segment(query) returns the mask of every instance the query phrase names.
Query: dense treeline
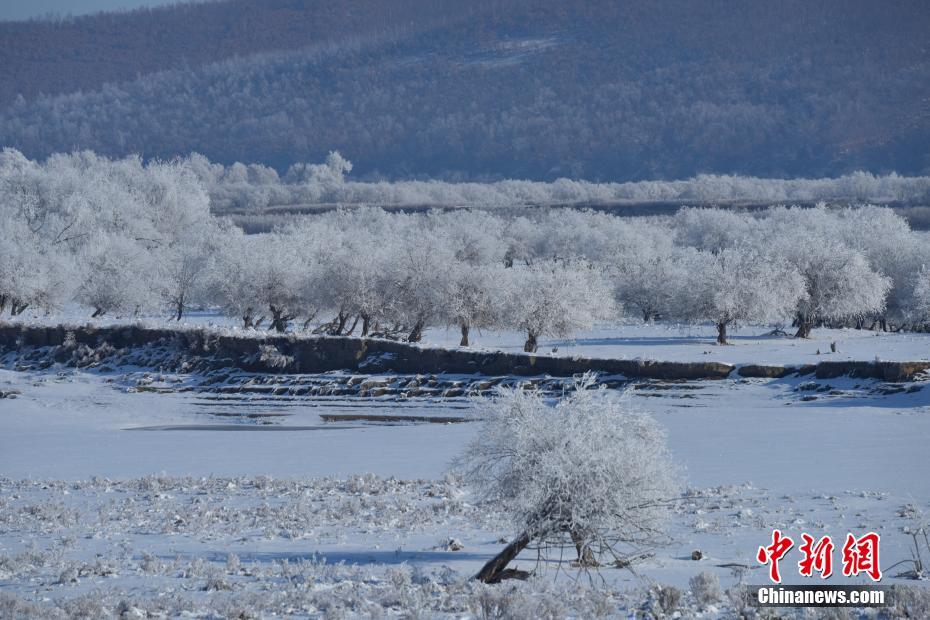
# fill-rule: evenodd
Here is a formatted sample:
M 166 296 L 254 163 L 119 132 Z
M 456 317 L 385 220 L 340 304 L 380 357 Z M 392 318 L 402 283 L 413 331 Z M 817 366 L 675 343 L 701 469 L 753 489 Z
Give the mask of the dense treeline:
M 354 165 L 337 152 L 331 152 L 323 164 L 294 163 L 282 177 L 274 169 L 264 165 L 236 163 L 229 166 L 211 162 L 199 154 L 192 154 L 186 161 L 207 188 L 215 212 L 260 213 L 269 207 L 299 207 L 326 204 L 391 206 L 484 207 L 507 207 L 523 205 L 561 205 L 666 202 L 686 202 L 707 204 L 735 202 L 772 203 L 835 201 L 847 203 L 866 202 L 891 202 L 911 205 L 930 204 L 930 177 L 904 177 L 894 174 L 878 176 L 860 171 L 837 178 L 817 179 L 766 179 L 725 175 L 703 175 L 682 181 L 644 181 L 620 183 L 598 183 L 562 178 L 552 182 L 509 180 L 486 183 L 437 181 L 356 182 L 345 178 Z
M 0 66 L 44 85 L 0 110 L 0 141 L 35 157 L 82 147 L 115 157 L 131 153 L 167 158 L 196 151 L 222 163 L 262 161 L 282 172 L 297 161 L 320 161 L 332 147 L 353 155 L 361 178 L 552 179 L 564 177 L 615 181 L 689 177 L 705 172 L 775 177 L 838 176 L 858 169 L 914 175 L 928 173 L 930 48 L 923 44 L 930 20 L 922 2 L 823 1 L 750 2 L 666 0 L 644 3 L 481 0 L 477 2 L 331 3 L 274 0 L 267 3 L 230 2 L 79 19 L 61 24 L 8 25 L 9 32 L 36 29 L 35 42 L 0 46 L 13 58 Z M 34 51 L 48 37 L 77 35 L 105 48 L 112 29 L 90 36 L 113 21 L 140 41 L 116 55 L 123 60 L 165 55 L 164 64 L 140 60 L 138 68 L 101 69 L 108 77 L 63 94 L 51 85 L 82 73 L 77 67 L 113 64 L 104 51 L 71 58 L 68 45 L 52 45 L 47 56 Z M 177 49 L 219 50 L 183 63 L 169 45 L 177 38 L 189 39 Z M 13 76 L 0 82 L 14 89 L 21 81 Z M 168 26 L 180 20 L 190 24 L 174 31 Z M 296 35 L 287 29 L 293 12 Z M 273 45 L 279 31 L 283 49 Z
M 0 158 L 0 308 L 16 316 L 32 306 L 52 312 L 73 301 L 87 308 L 89 313 L 127 316 L 164 309 L 180 320 L 190 307 L 213 306 L 242 321 L 243 327 L 404 338 L 416 342 L 430 325 L 458 326 L 465 346 L 474 328 L 511 328 L 526 333 L 526 351 L 536 350 L 540 336 L 568 334 L 627 312 L 648 320 L 708 321 L 717 326 L 720 343 L 726 342 L 728 328 L 739 323 L 794 324 L 802 337 L 821 324 L 897 329 L 924 325 L 930 316 L 930 245 L 890 209 L 878 207 L 804 209 L 780 207 L 752 214 L 715 209 L 683 209 L 673 217 L 632 219 L 574 209 L 526 209 L 515 215 L 468 209 L 396 215 L 377 208 L 342 209 L 299 220 L 272 233 L 249 235 L 210 214 L 209 198 L 190 160 L 144 164 L 137 158 L 112 161 L 87 153 L 54 156 L 41 165 L 8 148 Z

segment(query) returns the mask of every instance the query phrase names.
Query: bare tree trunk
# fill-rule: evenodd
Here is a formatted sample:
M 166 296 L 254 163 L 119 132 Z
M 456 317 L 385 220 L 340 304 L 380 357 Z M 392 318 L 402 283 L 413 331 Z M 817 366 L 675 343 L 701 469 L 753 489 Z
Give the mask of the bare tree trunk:
M 803 314 L 798 316 L 797 321 L 798 329 L 795 335 L 796 338 L 809 338 L 813 327 L 813 321 L 812 317 Z
M 407 338 L 407 342 L 420 342 L 422 338 L 422 334 L 424 325 L 422 320 L 417 320 Z
M 175 311 L 175 318 L 177 322 L 180 322 L 182 318 L 184 307 L 184 303 L 183 298 L 177 301 Z
M 352 335 L 361 317 L 357 316 L 356 316 L 354 321 L 353 323 L 345 335 L 350 336 Z
M 285 314 L 285 309 L 270 305 L 269 309 L 272 315 L 272 320 L 269 327 L 269 330 L 273 330 L 279 333 L 283 333 L 286 332 L 289 322 L 293 317 Z
M 496 556 L 486 563 L 473 579 L 486 583 L 494 583 L 499 581 L 501 575 L 511 561 L 518 556 L 521 551 L 527 547 L 531 540 L 529 534 L 524 532 L 509 544 Z
M 597 559 L 596 559 L 592 550 L 585 540 L 581 533 L 575 530 L 571 530 L 570 535 L 578 554 L 578 562 L 580 566 L 587 567 L 593 567 L 598 565 Z
M 252 308 L 248 308 L 242 317 L 243 323 L 243 329 L 251 329 L 253 326 L 253 319 Z
M 532 332 L 528 332 L 528 337 L 525 343 L 524 347 L 524 351 L 529 353 L 533 353 L 537 351 L 538 347 L 538 339 L 536 334 Z
M 30 303 L 18 303 L 14 301 L 11 307 L 11 316 L 17 316 L 27 309 Z
M 460 347 L 469 347 L 469 339 L 470 327 L 467 322 L 462 322 L 460 325 L 461 336 Z
M 7 303 L 7 297 L 4 295 L 0 295 L 0 315 L 2 315 Z
M 97 307 L 96 307 L 94 312 L 91 317 L 91 318 L 95 318 L 99 317 L 103 315 L 105 311 L 103 308 Z
M 716 327 L 718 332 L 717 341 L 717 345 L 727 345 L 727 324 L 724 322 L 719 322 Z
M 348 319 L 349 318 L 347 314 L 340 310 L 340 311 L 335 322 L 336 326 L 334 330 L 334 335 L 342 335 L 343 332 Z
M 370 316 L 366 314 L 362 314 L 362 326 L 361 337 L 367 337 L 369 333 L 370 325 Z

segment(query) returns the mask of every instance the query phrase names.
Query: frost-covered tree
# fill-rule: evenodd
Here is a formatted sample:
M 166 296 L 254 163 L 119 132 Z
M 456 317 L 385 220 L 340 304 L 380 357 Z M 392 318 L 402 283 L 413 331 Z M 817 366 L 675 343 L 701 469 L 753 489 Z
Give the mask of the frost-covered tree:
M 595 321 L 612 317 L 616 312 L 616 304 L 601 270 L 584 261 L 543 261 L 521 268 L 508 269 L 504 275 L 508 289 L 507 305 L 504 311 L 504 323 L 527 334 L 524 351 L 537 352 L 539 337 L 544 336 L 566 337 L 577 330 L 592 327 Z
M 457 262 L 475 266 L 504 261 L 507 249 L 503 236 L 505 226 L 501 219 L 488 211 L 468 209 L 445 211 L 432 210 L 422 224 L 431 233 L 444 239 L 453 253 L 453 257 Z
M 509 545 L 479 571 L 476 578 L 487 583 L 497 581 L 512 559 L 534 541 L 544 548 L 575 547 L 580 565 L 591 566 L 604 559 L 619 560 L 622 543 L 638 549 L 658 541 L 670 505 L 678 495 L 676 473 L 667 450 L 662 428 L 650 417 L 633 409 L 627 399 L 618 399 L 592 387 L 592 376 L 578 380 L 572 393 L 552 406 L 535 392 L 518 389 L 502 390 L 484 406 L 485 423 L 456 464 L 482 499 L 492 503 L 507 516 L 517 535 Z
M 170 309 L 175 320 L 180 321 L 191 305 L 205 299 L 211 261 L 211 252 L 216 250 L 199 238 L 188 238 L 156 253 L 156 259 L 159 272 L 159 292 L 165 305 Z
M 260 236 L 244 236 L 240 232 L 230 232 L 213 257 L 213 268 L 210 275 L 210 298 L 225 314 L 239 318 L 246 330 L 255 327 L 264 311 L 255 293 L 254 276 L 256 257 L 262 250 Z
M 713 253 L 732 247 L 744 242 L 748 236 L 753 223 L 750 217 L 742 213 L 731 210 L 712 208 L 683 208 L 674 217 L 673 225 L 677 242 L 681 245 Z
M 394 250 L 391 262 L 395 295 L 392 313 L 396 320 L 409 328 L 407 342 L 420 342 L 424 329 L 441 316 L 443 307 L 443 294 L 447 271 L 454 262 L 453 250 L 444 241 L 443 237 L 426 234 L 412 235 L 399 239 Z
M 373 327 L 385 319 L 391 304 L 391 248 L 383 242 L 381 237 L 353 214 L 341 214 L 336 221 L 337 225 L 327 221 L 321 226 L 302 226 L 297 231 L 300 246 L 311 253 L 318 266 L 314 277 L 303 276 L 305 297 L 315 297 L 318 305 L 334 311 L 337 315 L 324 330 L 333 335 L 351 334 L 360 320 L 361 336 L 367 336 Z M 375 217 L 382 218 L 384 213 L 377 209 Z M 352 316 L 357 320 L 346 326 Z
M 28 308 L 37 307 L 49 311 L 57 309 L 69 299 L 72 289 L 74 270 L 70 257 L 42 252 L 39 246 L 35 244 L 31 235 L 26 234 L 18 235 L 24 228 L 11 222 L 0 238 L 0 316 L 8 308 L 11 316 L 18 316 Z
M 884 309 L 886 296 L 891 286 L 890 279 L 874 271 L 862 254 L 840 243 L 822 239 L 796 239 L 797 247 L 790 255 L 805 281 L 805 294 L 799 301 L 797 313 L 798 330 L 796 337 L 809 338 L 812 329 L 817 323 L 826 320 L 836 320 L 879 313 Z
M 241 318 L 244 328 L 259 328 L 266 318 L 270 319 L 269 328 L 281 333 L 288 329 L 290 322 L 302 314 L 307 308 L 307 300 L 301 295 L 305 290 L 301 282 L 313 266 L 303 259 L 304 255 L 296 250 L 294 235 L 272 233 L 252 235 L 230 235 L 218 250 L 212 272 L 213 297 L 226 313 Z
M 826 321 L 834 321 L 878 315 L 884 310 L 892 280 L 877 271 L 863 252 L 849 245 L 837 213 L 823 205 L 810 209 L 796 208 L 774 208 L 769 211 L 753 241 L 761 250 L 770 255 L 784 258 L 805 280 L 805 294 L 799 301 L 795 321 L 798 327 L 796 337 L 809 337 L 813 327 Z
M 167 296 L 165 275 L 172 272 L 180 282 L 186 269 L 177 268 L 180 254 L 189 248 L 190 240 L 208 238 L 214 220 L 209 211 L 209 198 L 196 173 L 184 161 L 143 163 L 137 156 L 113 161 L 88 152 L 54 155 L 43 163 L 33 162 L 8 148 L 0 154 L 0 214 L 9 234 L 20 247 L 18 260 L 30 266 L 29 295 L 18 295 L 17 310 L 25 304 L 57 308 L 74 293 L 76 301 L 92 306 L 96 315 L 111 311 L 127 314 L 153 306 L 157 292 Z M 6 272 L 15 263 L 7 262 Z
M 535 246 L 532 253 L 539 259 L 560 260 L 573 260 L 581 258 L 592 262 L 602 260 L 618 242 L 618 238 L 629 226 L 613 215 L 586 210 L 566 209 L 559 208 L 549 210 L 535 222 Z
M 925 240 L 916 236 L 905 219 L 889 208 L 871 206 L 841 209 L 833 215 L 838 233 L 848 246 L 862 253 L 877 272 L 890 279 L 890 287 L 883 312 L 874 317 L 886 329 L 890 320 L 901 327 L 909 318 L 914 304 L 914 277 L 924 264 L 930 264 L 930 248 Z
M 691 286 L 682 289 L 679 311 L 685 317 L 712 320 L 718 332 L 717 344 L 727 345 L 727 328 L 735 323 L 745 322 L 768 323 L 791 317 L 804 293 L 804 282 L 800 274 L 785 261 L 770 259 L 757 250 L 744 247 L 721 248 L 715 253 L 704 251 L 694 253 L 688 267 L 691 277 Z
M 650 246 L 640 248 L 636 252 L 626 253 L 612 263 L 611 268 L 617 299 L 623 306 L 638 311 L 646 322 L 671 315 L 682 290 L 690 285 L 690 274 L 686 266 L 687 258 L 694 252 L 689 248 L 658 248 Z
M 21 313 L 31 304 L 34 293 L 34 281 L 37 263 L 41 258 L 29 229 L 23 221 L 10 217 L 0 234 L 0 316 L 8 306 L 11 314 L 15 316 Z
M 507 304 L 506 289 L 503 285 L 507 280 L 506 268 L 498 263 L 476 266 L 456 262 L 449 269 L 444 280 L 443 301 L 443 312 L 448 323 L 459 328 L 461 335 L 460 346 L 469 346 L 471 329 L 493 328 L 501 322 L 501 314 Z
M 134 315 L 153 306 L 157 301 L 156 292 L 150 283 L 156 269 L 151 255 L 144 245 L 123 236 L 100 234 L 87 244 L 79 256 L 82 266 L 82 273 L 75 297 L 78 302 L 93 309 L 92 317 L 99 317 L 105 314 Z
M 504 266 L 511 267 L 518 263 L 529 265 L 536 257 L 538 249 L 538 243 L 541 233 L 538 226 L 527 217 L 520 216 L 510 219 L 504 233 L 503 241 L 506 248 L 504 258 Z
M 305 307 L 305 302 L 300 295 L 300 280 L 311 267 L 298 260 L 300 254 L 295 251 L 292 237 L 280 234 L 258 235 L 260 242 L 260 250 L 254 258 L 254 262 L 250 269 L 253 276 L 254 296 L 259 306 L 267 310 L 271 320 L 269 328 L 281 333 L 286 331 L 290 322 L 296 318 Z
M 916 320 L 922 323 L 930 322 L 930 268 L 925 267 L 915 276 L 914 293 L 914 306 L 913 310 Z

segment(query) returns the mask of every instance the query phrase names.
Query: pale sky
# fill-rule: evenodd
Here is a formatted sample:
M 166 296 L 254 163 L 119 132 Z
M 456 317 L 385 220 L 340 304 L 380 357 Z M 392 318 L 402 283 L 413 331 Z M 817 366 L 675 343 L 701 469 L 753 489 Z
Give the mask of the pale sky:
M 103 11 L 124 10 L 147 6 L 152 6 L 177 2 L 177 0 L 0 0 L 0 20 L 21 20 L 45 15 L 51 13 L 66 15 L 76 15 Z

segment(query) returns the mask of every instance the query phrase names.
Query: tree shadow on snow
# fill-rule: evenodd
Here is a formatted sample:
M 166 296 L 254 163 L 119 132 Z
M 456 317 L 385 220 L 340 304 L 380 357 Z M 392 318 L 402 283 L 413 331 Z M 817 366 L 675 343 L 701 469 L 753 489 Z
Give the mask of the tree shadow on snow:
M 665 346 L 688 345 L 686 344 L 716 346 L 716 335 L 706 335 L 657 337 L 653 336 L 631 337 L 582 338 L 572 339 L 548 340 L 542 343 L 546 346 L 568 347 L 575 346 Z M 732 343 L 743 341 L 756 341 L 785 340 L 784 336 L 773 335 L 766 333 L 758 335 L 744 335 L 732 334 L 728 335 L 728 340 Z
M 414 551 L 400 550 L 370 550 L 348 551 L 332 550 L 326 551 L 260 552 L 241 551 L 235 553 L 241 562 L 247 563 L 256 562 L 266 563 L 283 561 L 288 562 L 313 561 L 335 564 L 344 563 L 348 565 L 396 565 L 406 563 L 445 563 L 455 561 L 486 561 L 492 557 L 492 553 L 474 553 L 437 550 Z M 165 556 L 164 559 L 173 559 L 178 556 L 203 557 L 212 562 L 225 562 L 230 552 L 222 551 L 208 551 L 203 553 L 175 553 Z
M 930 383 L 918 382 L 889 383 L 874 379 L 859 379 L 847 377 L 827 378 L 818 379 L 811 375 L 801 377 L 793 376 L 770 380 L 766 386 L 781 392 L 775 398 L 791 403 L 794 407 L 815 408 L 847 408 L 866 407 L 888 409 L 899 409 L 901 413 L 923 413 L 923 408 L 930 407 Z

